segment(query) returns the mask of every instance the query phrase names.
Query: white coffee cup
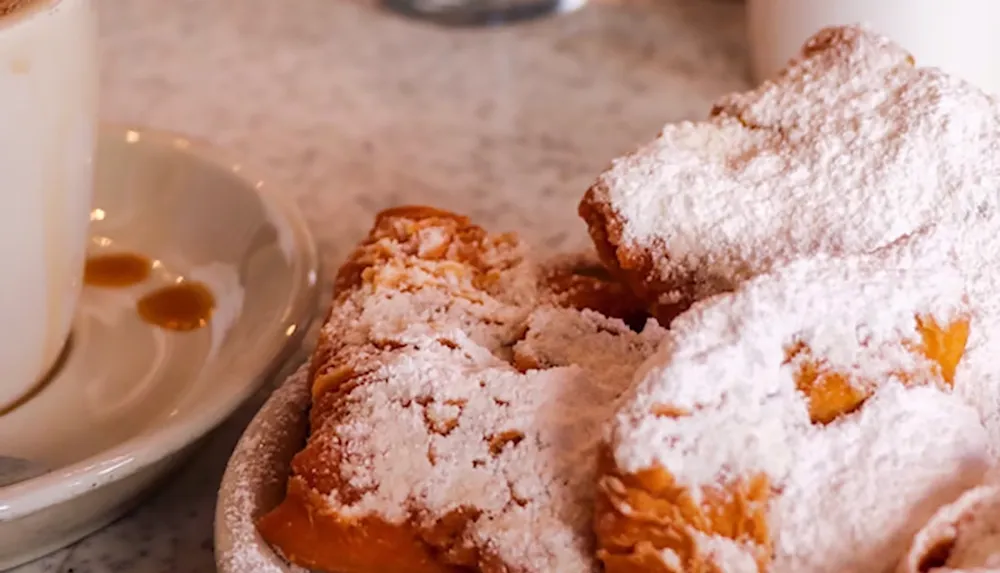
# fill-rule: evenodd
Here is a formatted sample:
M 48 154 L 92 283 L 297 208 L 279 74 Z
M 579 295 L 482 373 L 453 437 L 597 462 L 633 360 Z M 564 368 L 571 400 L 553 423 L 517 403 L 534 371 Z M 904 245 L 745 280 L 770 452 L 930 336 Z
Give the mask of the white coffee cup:
M 27 0 L 0 18 L 0 206 L 5 214 L 0 225 L 0 412 L 30 392 L 53 366 L 67 340 L 81 288 L 92 195 L 94 150 L 96 142 L 98 79 L 96 35 L 96 16 L 91 0 Z
M 772 76 L 797 54 L 805 40 L 825 26 L 865 23 L 896 41 L 913 54 L 918 65 L 938 67 L 975 84 L 988 91 L 1000 93 L 1000 34 L 995 33 L 1000 17 L 1000 2 L 991 0 L 747 0 L 748 34 L 753 77 L 759 82 Z

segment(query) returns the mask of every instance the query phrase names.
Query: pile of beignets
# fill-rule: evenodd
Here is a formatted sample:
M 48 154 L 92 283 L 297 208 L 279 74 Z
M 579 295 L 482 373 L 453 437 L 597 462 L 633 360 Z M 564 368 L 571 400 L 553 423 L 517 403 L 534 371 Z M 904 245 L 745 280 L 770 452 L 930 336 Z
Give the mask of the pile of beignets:
M 705 121 L 668 125 L 655 140 L 613 163 L 586 193 L 579 208 L 595 244 L 595 255 L 540 256 L 512 234 L 491 234 L 462 215 L 422 206 L 385 210 L 337 274 L 334 299 L 310 367 L 312 399 L 309 440 L 293 461 L 284 502 L 257 520 L 262 537 L 294 565 L 331 573 L 884 573 L 1000 571 L 1000 289 L 1000 100 L 938 70 L 918 67 L 906 50 L 865 27 L 849 26 L 821 30 L 779 76 L 748 92 L 723 97 Z

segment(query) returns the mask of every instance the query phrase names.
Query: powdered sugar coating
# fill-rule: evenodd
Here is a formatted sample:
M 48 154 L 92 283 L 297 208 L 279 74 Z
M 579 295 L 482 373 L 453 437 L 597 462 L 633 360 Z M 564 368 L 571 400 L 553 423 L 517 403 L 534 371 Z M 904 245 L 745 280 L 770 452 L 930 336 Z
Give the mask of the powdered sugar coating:
M 945 325 L 965 311 L 963 282 L 950 248 L 934 235 L 919 235 L 871 255 L 844 257 L 817 256 L 794 262 L 743 284 L 734 294 L 705 299 L 675 320 L 661 349 L 641 369 L 627 405 L 615 418 L 612 435 L 618 468 L 631 473 L 655 466 L 684 468 L 676 477 L 689 486 L 713 483 L 722 467 L 741 475 L 761 470 L 774 477 L 785 475 L 792 460 L 787 446 L 810 424 L 804 401 L 793 382 L 794 364 L 786 364 L 786 349 L 797 341 L 805 344 L 833 370 L 872 380 L 891 380 L 901 370 L 914 371 L 918 355 L 900 345 L 900 341 L 918 339 L 916 315 L 929 315 Z M 681 418 L 649 416 L 660 405 L 700 414 Z
M 994 456 L 1000 460 L 1000 363 L 996 360 L 1000 353 L 1000 265 L 1000 214 L 994 214 L 989 218 L 960 228 L 952 243 L 958 255 L 959 266 L 965 278 L 968 297 L 974 323 L 979 325 L 970 331 L 965 357 L 959 365 L 955 380 L 955 391 L 976 408 L 990 436 L 990 446 Z
M 826 427 L 810 428 L 795 447 L 795 461 L 781 485 L 782 491 L 772 509 L 772 526 L 777 535 L 773 572 L 866 573 L 891 570 L 915 534 L 942 504 L 950 503 L 970 487 L 977 485 L 993 460 L 988 453 L 987 435 L 974 409 L 959 398 L 932 387 L 906 388 L 892 381 L 879 390 L 856 415 Z
M 542 307 L 527 317 L 527 335 L 513 347 L 514 352 L 545 364 L 547 369 L 520 373 L 492 354 L 499 348 L 482 348 L 463 335 L 461 323 L 452 330 L 436 326 L 460 347 L 449 348 L 427 339 L 418 348 L 387 359 L 373 375 L 350 394 L 351 410 L 318 432 L 348 443 L 345 462 L 338 469 L 353 489 L 366 492 L 357 500 L 346 501 L 333 491 L 329 500 L 331 509 L 347 516 L 375 513 L 395 522 L 411 518 L 414 503 L 427 526 L 454 510 L 470 506 L 482 514 L 465 530 L 463 543 L 488 549 L 515 571 L 593 570 L 589 530 L 596 447 L 600 429 L 639 363 L 653 351 L 662 331 L 656 326 L 641 334 L 633 334 L 624 325 L 589 312 Z M 491 438 L 510 432 L 512 441 L 498 450 Z
M 820 255 L 790 263 L 742 284 L 736 292 L 702 300 L 674 321 L 661 349 L 636 373 L 637 382 L 610 426 L 609 439 L 617 471 L 633 475 L 650 468 L 664 468 L 697 499 L 702 487 L 764 473 L 779 495 L 768 513 L 775 542 L 773 571 L 869 571 L 892 566 L 917 528 L 942 503 L 948 502 L 979 480 L 991 461 L 986 435 L 975 409 L 937 386 L 904 388 L 897 372 L 932 372 L 925 359 L 901 343 L 919 338 L 915 316 L 928 316 L 945 325 L 967 314 L 964 281 L 948 243 L 937 233 L 914 236 L 870 255 L 839 257 Z M 857 411 L 824 426 L 811 423 L 806 401 L 795 385 L 796 364 L 787 362 L 786 349 L 797 341 L 805 344 L 833 370 L 882 383 L 873 396 Z M 713 553 L 721 542 L 734 551 L 742 546 L 716 538 Z M 656 415 L 663 410 L 690 414 Z M 744 562 L 754 557 L 745 549 Z
M 700 532 L 694 532 L 693 539 L 699 549 L 705 556 L 707 562 L 713 564 L 719 572 L 732 573 L 759 573 L 758 565 L 743 545 L 731 539 L 707 534 Z M 676 560 L 676 555 L 672 555 L 670 550 L 664 550 L 664 563 L 670 563 Z M 684 571 L 683 567 L 679 564 L 674 566 L 677 571 Z
M 345 266 L 341 290 L 322 333 L 314 370 L 312 430 L 299 476 L 326 498 L 322 510 L 353 519 L 372 515 L 413 529 L 428 540 L 443 520 L 460 523 L 442 546 L 434 545 L 435 558 L 451 565 L 516 572 L 597 571 L 591 530 L 597 448 L 603 423 L 610 416 L 640 363 L 653 353 L 666 332 L 651 320 L 641 332 L 633 332 L 625 323 L 590 310 L 564 307 L 554 303 L 565 300 L 546 283 L 551 265 L 535 261 L 516 241 L 486 238 L 460 220 L 436 215 L 429 220 L 404 216 L 382 218 L 372 238 L 352 259 L 364 268 L 355 274 L 351 263 Z M 336 385 L 325 381 L 337 375 Z

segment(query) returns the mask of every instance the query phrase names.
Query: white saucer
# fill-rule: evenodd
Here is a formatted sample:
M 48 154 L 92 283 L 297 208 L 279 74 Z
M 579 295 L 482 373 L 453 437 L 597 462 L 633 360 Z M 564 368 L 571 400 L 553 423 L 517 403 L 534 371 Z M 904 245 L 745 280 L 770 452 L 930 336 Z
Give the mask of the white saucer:
M 308 230 L 293 205 L 208 147 L 173 134 L 105 125 L 99 138 L 95 206 L 92 212 L 91 254 L 125 251 L 140 253 L 155 261 L 150 279 L 125 289 L 85 288 L 65 362 L 51 381 L 21 407 L 0 418 L 0 455 L 28 458 L 52 469 L 47 474 L 0 489 L 0 571 L 67 545 L 116 518 L 188 454 L 200 439 L 225 418 L 278 368 L 316 314 L 317 256 Z M 188 332 L 169 331 L 142 321 L 135 308 L 139 296 L 179 280 L 198 280 L 209 286 L 217 305 L 208 326 Z

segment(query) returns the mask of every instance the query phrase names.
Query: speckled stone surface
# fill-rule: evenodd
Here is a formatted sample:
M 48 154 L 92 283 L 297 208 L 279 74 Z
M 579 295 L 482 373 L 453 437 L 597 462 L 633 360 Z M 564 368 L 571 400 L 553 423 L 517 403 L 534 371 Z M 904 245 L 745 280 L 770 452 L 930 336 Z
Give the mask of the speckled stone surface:
M 553 249 L 586 244 L 585 231 L 575 212 L 579 197 L 609 160 L 653 136 L 664 122 L 703 116 L 715 96 L 747 86 L 742 2 L 735 0 L 595 0 L 578 12 L 511 27 L 486 30 L 446 30 L 387 14 L 360 0 L 101 0 L 103 113 L 108 118 L 182 131 L 222 145 L 297 199 L 318 238 L 327 270 L 334 269 L 347 248 L 363 234 L 376 210 L 397 203 L 427 203 L 463 211 L 494 228 L 519 230 L 526 238 Z M 71 548 L 14 571 L 18 573 L 212 573 L 212 527 L 215 493 L 229 452 L 264 395 L 264 391 L 214 435 L 204 450 L 165 488 L 125 518 Z

